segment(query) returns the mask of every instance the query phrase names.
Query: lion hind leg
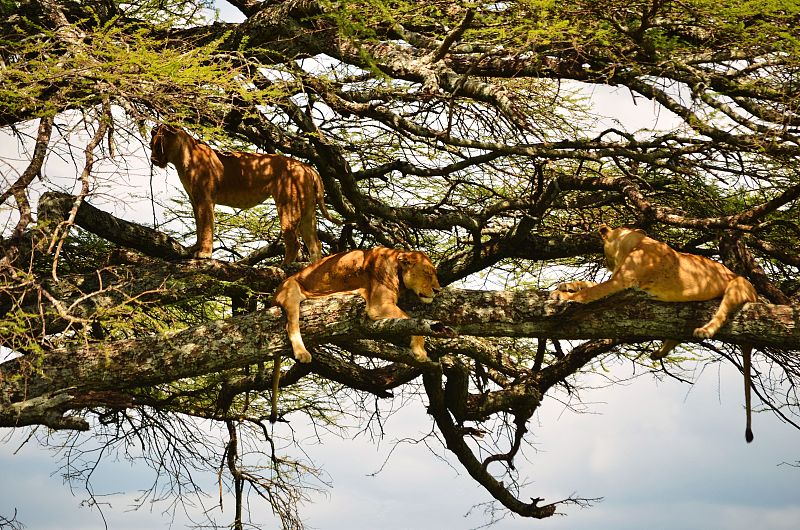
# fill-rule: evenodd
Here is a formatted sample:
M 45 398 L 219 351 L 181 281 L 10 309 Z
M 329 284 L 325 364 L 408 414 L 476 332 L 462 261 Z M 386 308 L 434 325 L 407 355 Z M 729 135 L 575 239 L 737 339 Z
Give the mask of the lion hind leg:
M 694 337 L 706 339 L 713 337 L 717 332 L 725 323 L 731 314 L 745 303 L 757 301 L 757 295 L 755 290 L 751 283 L 746 279 L 742 277 L 736 277 L 730 282 L 726 288 L 720 305 L 711 319 L 703 326 L 695 329 L 693 333 Z
M 318 237 L 315 211 L 312 203 L 308 209 L 307 207 L 300 222 L 300 229 L 303 240 L 308 248 L 311 263 L 318 261 L 322 258 L 321 244 Z
M 323 183 L 319 174 L 314 168 L 308 167 L 313 173 L 312 179 L 314 183 L 314 188 L 315 202 L 320 208 L 322 215 L 328 220 L 337 225 L 341 225 L 342 221 L 332 217 L 327 208 L 324 199 L 324 193 L 325 191 Z
M 287 324 L 286 326 L 288 338 L 292 347 L 294 358 L 301 363 L 306 363 L 311 362 L 312 358 L 304 344 L 300 330 L 300 303 L 308 298 L 303 292 L 301 286 L 292 277 L 286 281 L 280 289 L 275 298 L 275 303 L 283 308 L 287 316 Z
M 287 265 L 296 261 L 299 250 L 299 242 L 296 227 L 291 227 L 282 229 L 283 238 L 285 247 L 285 255 L 282 264 Z
M 289 204 L 287 205 L 278 206 L 278 213 L 283 240 L 284 241 L 285 251 L 284 259 L 282 263 L 284 266 L 292 263 L 296 260 L 299 250 L 298 230 L 300 225 L 301 213 L 299 209 L 295 205 Z M 276 199 L 276 205 L 278 204 Z

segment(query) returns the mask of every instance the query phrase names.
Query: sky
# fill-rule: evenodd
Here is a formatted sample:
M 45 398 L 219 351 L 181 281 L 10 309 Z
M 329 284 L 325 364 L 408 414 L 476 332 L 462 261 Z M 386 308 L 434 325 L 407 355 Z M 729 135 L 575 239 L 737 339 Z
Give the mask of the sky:
M 660 382 L 644 376 L 631 383 L 585 393 L 583 399 L 592 403 L 588 414 L 576 414 L 554 399 L 547 399 L 529 424 L 531 445 L 517 461 L 521 475 L 531 479 L 523 494 L 552 501 L 572 496 L 604 498 L 591 508 L 563 507 L 557 516 L 540 522 L 509 517 L 493 526 L 498 529 L 536 528 L 557 529 L 656 529 L 795 530 L 800 520 L 800 469 L 787 464 L 798 461 L 797 433 L 767 413 L 754 415 L 755 442 L 744 443 L 741 375 L 726 364 L 707 367 L 693 387 L 670 379 Z M 327 530 L 380 528 L 425 530 L 477 528 L 488 520 L 481 508 L 469 509 L 490 500 L 489 495 L 468 477 L 458 463 L 435 442 L 428 444 L 401 443 L 395 447 L 396 440 L 418 440 L 430 431 L 431 423 L 420 402 L 411 402 L 388 421 L 385 439 L 378 444 L 362 435 L 350 440 L 323 433 L 321 442 L 306 441 L 302 449 L 325 471 L 333 486 L 300 509 L 308 528 Z M 88 495 L 79 489 L 71 493 L 58 473 L 59 462 L 32 442 L 15 452 L 24 433 L 20 431 L 0 446 L 2 514 L 16 507 L 19 519 L 32 529 L 104 529 L 104 522 L 95 508 L 82 504 Z M 173 520 L 163 513 L 165 503 L 129 511 L 138 490 L 149 487 L 155 477 L 150 469 L 111 459 L 100 464 L 94 484 L 96 494 L 125 493 L 99 497 L 107 503 L 102 509 L 109 528 L 139 530 L 168 527 L 183 528 L 190 522 L 180 513 Z M 271 515 L 253 501 L 253 518 L 267 529 L 275 526 Z M 311 435 L 301 416 L 290 423 L 301 439 Z M 215 511 L 218 521 L 229 522 L 232 500 L 226 497 L 227 512 Z M 624 366 L 612 367 L 615 377 L 629 376 Z M 205 477 L 210 495 L 215 495 L 214 477 Z M 602 383 L 596 375 L 587 382 Z M 277 425 L 284 435 L 289 426 Z
M 546 503 L 572 496 L 604 498 L 591 507 L 563 506 L 557 516 L 538 522 L 509 516 L 492 527 L 499 530 L 526 528 L 585 530 L 665 529 L 704 530 L 796 530 L 800 525 L 800 468 L 790 465 L 800 460 L 800 434 L 768 412 L 754 415 L 755 442 L 746 445 L 741 374 L 728 364 L 721 363 L 698 370 L 693 387 L 669 378 L 659 381 L 647 376 L 609 387 L 600 376 L 590 376 L 586 382 L 599 388 L 582 394 L 590 412 L 581 415 L 549 396 L 529 423 L 528 446 L 516 463 L 521 475 L 531 481 L 523 490 L 523 497 L 543 497 Z M 421 401 L 410 401 L 388 420 L 385 437 L 377 442 L 359 433 L 357 420 L 345 438 L 324 433 L 318 442 L 302 417 L 291 418 L 291 426 L 275 425 L 282 435 L 294 428 L 308 456 L 324 470 L 332 486 L 315 495 L 300 509 L 307 527 L 323 530 L 400 529 L 419 530 L 477 528 L 490 520 L 481 506 L 492 499 L 437 442 L 418 443 L 433 427 Z M 105 459 L 95 473 L 94 492 L 103 503 L 102 512 L 86 503 L 87 492 L 64 483 L 59 458 L 33 441 L 22 445 L 28 431 L 0 429 L 0 515 L 8 517 L 15 512 L 28 529 L 67 530 L 175 528 L 189 527 L 193 521 L 182 512 L 169 514 L 166 502 L 131 510 L 141 490 L 150 486 L 155 477 L 148 467 L 113 458 Z M 152 187 L 161 201 L 180 191 L 174 170 L 156 173 L 151 183 L 146 151 L 135 144 L 125 151 L 126 162 L 109 165 L 105 208 L 130 220 L 153 221 L 148 201 L 130 201 L 131 195 L 146 198 Z M 628 91 L 602 88 L 587 93 L 595 104 L 633 130 L 669 120 L 641 99 L 635 105 Z M 255 498 L 251 502 L 252 520 L 264 528 L 277 527 L 274 517 Z M 24 159 L 7 137 L 0 132 L 0 157 Z M 220 523 L 232 522 L 232 500 L 226 496 L 224 512 L 213 512 Z M 70 163 L 49 160 L 51 175 L 69 175 Z M 631 368 L 620 363 L 609 366 L 611 376 L 627 380 Z M 216 495 L 215 476 L 198 476 L 212 497 Z M 223 19 L 233 19 L 230 6 L 220 2 Z M 199 510 L 189 511 L 195 521 Z

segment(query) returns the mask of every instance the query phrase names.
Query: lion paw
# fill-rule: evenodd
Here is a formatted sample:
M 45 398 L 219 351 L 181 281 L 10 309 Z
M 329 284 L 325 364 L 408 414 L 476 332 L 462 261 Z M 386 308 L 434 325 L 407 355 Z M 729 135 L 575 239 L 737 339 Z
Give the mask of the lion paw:
M 718 328 L 710 325 L 708 325 L 698 328 L 693 331 L 693 336 L 697 338 L 706 339 L 712 338 L 717 332 Z
M 310 363 L 312 359 L 312 358 L 311 354 L 307 351 L 295 351 L 294 356 L 297 361 L 301 363 Z
M 427 352 L 423 349 L 413 349 L 412 347 L 412 354 L 415 358 L 416 359 L 421 362 L 426 362 L 430 361 L 430 359 L 427 354 Z
M 552 300 L 570 300 L 572 293 L 562 290 L 555 290 L 550 293 L 549 298 Z
M 559 291 L 573 292 L 571 293 L 577 292 L 596 286 L 596 282 L 591 281 L 579 280 L 575 280 L 577 281 L 563 282 L 558 285 L 556 289 Z

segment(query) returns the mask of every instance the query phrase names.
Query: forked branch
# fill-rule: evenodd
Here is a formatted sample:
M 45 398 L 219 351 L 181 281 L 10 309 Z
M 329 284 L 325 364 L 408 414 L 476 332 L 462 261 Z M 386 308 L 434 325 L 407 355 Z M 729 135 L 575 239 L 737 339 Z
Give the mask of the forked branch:
M 423 377 L 424 386 L 430 402 L 428 410 L 435 420 L 436 424 L 443 436 L 447 447 L 458 459 L 471 476 L 479 483 L 496 499 L 511 511 L 521 516 L 542 519 L 552 516 L 555 512 L 557 504 L 555 503 L 538 506 L 543 499 L 537 498 L 528 503 L 521 501 L 502 483 L 489 474 L 485 467 L 475 456 L 462 435 L 462 431 L 453 421 L 447 409 L 444 391 L 442 385 L 442 370 L 431 369 L 424 372 Z

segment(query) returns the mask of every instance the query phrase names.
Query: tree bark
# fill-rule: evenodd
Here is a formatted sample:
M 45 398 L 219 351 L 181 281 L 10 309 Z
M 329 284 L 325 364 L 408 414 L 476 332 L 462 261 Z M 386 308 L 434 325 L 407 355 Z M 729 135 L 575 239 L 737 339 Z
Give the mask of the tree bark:
M 27 355 L 0 365 L 0 383 L 2 387 L 0 427 L 40 423 L 74 428 L 74 419 L 67 418 L 62 426 L 55 420 L 54 411 L 66 412 L 76 404 L 103 406 L 104 391 L 119 392 L 255 364 L 281 355 L 292 356 L 284 328 L 284 320 L 278 307 L 267 310 L 192 327 L 172 334 L 52 350 L 40 356 Z M 309 345 L 333 342 L 346 343 L 360 339 L 391 339 L 406 347 L 410 334 L 444 337 L 459 335 L 522 337 L 541 337 L 553 339 L 615 339 L 632 342 L 667 338 L 696 343 L 692 331 L 711 316 L 718 303 L 660 303 L 645 299 L 641 294 L 627 293 L 586 305 L 550 301 L 543 291 L 475 291 L 446 288 L 430 306 L 417 305 L 411 310 L 416 319 L 370 322 L 365 316 L 363 299 L 350 294 L 305 301 L 301 307 L 302 334 Z M 715 340 L 751 344 L 756 347 L 800 348 L 800 314 L 797 306 L 758 304 L 748 304 L 716 335 Z M 92 391 L 98 402 L 87 403 L 85 396 Z M 409 351 L 405 364 L 416 364 Z M 332 354 L 318 351 L 313 354 L 324 358 Z M 416 363 L 424 370 L 427 363 Z

